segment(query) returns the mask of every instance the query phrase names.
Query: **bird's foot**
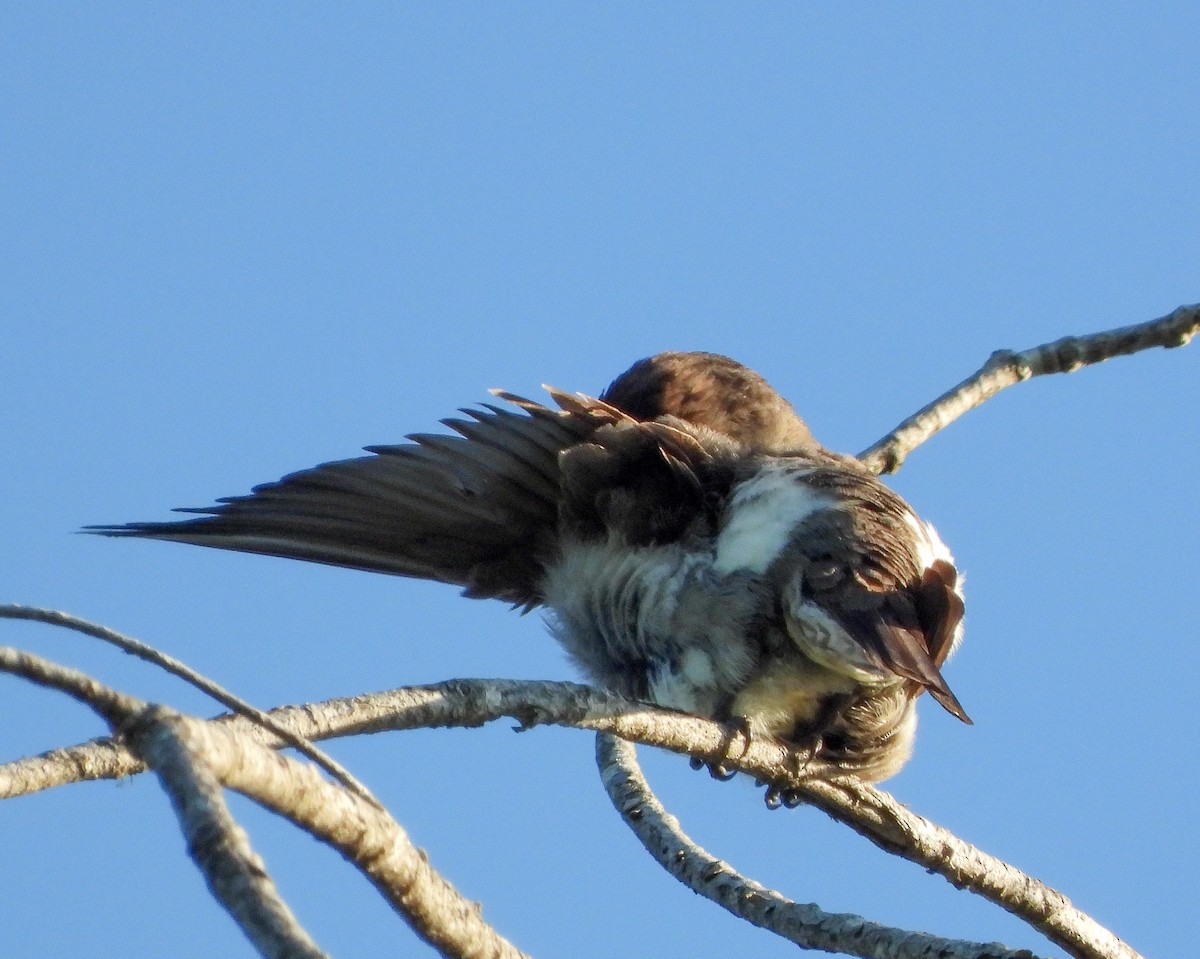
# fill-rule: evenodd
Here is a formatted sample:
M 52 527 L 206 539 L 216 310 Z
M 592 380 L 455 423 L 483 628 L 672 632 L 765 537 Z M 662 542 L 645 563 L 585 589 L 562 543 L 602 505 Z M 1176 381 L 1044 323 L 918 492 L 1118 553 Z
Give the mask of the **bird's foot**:
M 803 803 L 803 798 L 793 785 L 795 781 L 803 778 L 809 767 L 820 754 L 824 745 L 822 737 L 814 736 L 790 751 L 787 760 L 789 776 L 787 780 L 777 781 L 769 784 L 764 795 L 764 801 L 768 809 L 793 808 Z
M 517 720 L 518 725 L 511 728 L 516 732 L 525 732 L 543 723 L 547 718 L 546 712 L 538 707 L 527 704 L 520 706 L 512 713 L 512 717 Z
M 796 748 L 790 751 L 788 758 L 789 772 L 797 779 L 802 778 L 810 766 L 820 755 L 824 747 L 824 738 L 818 735 L 811 738 Z
M 737 770 L 727 764 L 732 758 L 735 741 L 740 737 L 743 742 L 738 758 L 744 757 L 749 749 L 751 741 L 751 730 L 748 718 L 744 716 L 737 716 L 724 724 L 724 733 L 720 746 L 712 755 L 706 757 L 692 756 L 690 762 L 693 769 L 707 768 L 712 777 L 720 781 L 728 781 L 737 775 Z

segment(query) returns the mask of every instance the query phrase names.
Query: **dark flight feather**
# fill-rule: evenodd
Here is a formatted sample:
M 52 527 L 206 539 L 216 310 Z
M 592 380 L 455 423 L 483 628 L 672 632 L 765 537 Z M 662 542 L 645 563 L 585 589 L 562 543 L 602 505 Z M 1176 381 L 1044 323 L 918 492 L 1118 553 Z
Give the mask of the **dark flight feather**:
M 529 416 L 502 409 L 473 413 L 475 424 L 459 423 L 461 436 L 415 434 L 410 444 L 367 447 L 375 455 L 328 463 L 255 487 L 250 495 L 224 498 L 214 507 L 179 509 L 202 517 L 180 522 L 145 522 L 87 528 L 103 535 L 151 538 L 304 560 L 456 584 L 475 597 L 495 597 L 524 606 L 537 605 L 541 560 L 553 549 L 558 518 L 558 490 L 550 479 L 558 474 L 557 454 L 610 419 L 578 405 L 570 412 L 555 411 L 527 400 L 519 401 Z

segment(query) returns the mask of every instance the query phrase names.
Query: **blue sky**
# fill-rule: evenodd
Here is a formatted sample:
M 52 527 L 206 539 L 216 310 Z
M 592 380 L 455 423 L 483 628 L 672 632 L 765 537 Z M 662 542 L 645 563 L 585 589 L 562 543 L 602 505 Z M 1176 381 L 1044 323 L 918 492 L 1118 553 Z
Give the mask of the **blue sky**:
M 0 382 L 0 599 L 63 608 L 158 644 L 264 707 L 459 676 L 574 677 L 539 621 L 434 585 L 215 551 L 72 536 L 79 525 L 155 518 L 434 424 L 497 386 L 534 394 L 542 382 L 596 393 L 635 359 L 667 348 L 723 351 L 756 368 L 795 403 L 827 446 L 855 452 L 1000 349 L 1146 320 L 1199 298 L 1200 9 L 1193 5 L 715 4 L 8 5 L 0 15 L 0 173 L 3 195 Z M 967 729 L 924 702 L 916 758 L 887 788 L 913 808 L 1050 883 L 1149 956 L 1186 956 L 1197 938 L 1196 720 L 1197 400 L 1200 348 L 1147 354 L 1014 388 L 915 453 L 893 484 L 939 527 L 968 575 L 968 638 L 947 673 L 977 726 Z M 382 736 L 331 745 L 503 934 L 534 955 L 793 956 L 795 949 L 724 915 L 653 866 L 608 806 L 595 776 L 587 733 L 542 729 L 517 737 L 503 722 L 484 729 Z M 252 954 L 191 868 L 160 789 L 145 779 L 85 785 L 0 804 L 7 955 L 65 955 L 87 936 L 93 956 Z M 808 811 L 767 813 L 748 783 L 714 784 L 677 757 L 643 756 L 654 785 L 696 839 L 739 869 L 794 898 L 900 925 L 1058 954 L 1015 921 Z M 307 927 L 335 955 L 430 955 L 335 855 L 239 802 L 256 844 Z M 90 640 L 28 624 L 0 624 L 4 642 L 28 646 L 142 696 L 209 713 L 200 697 Z M 99 735 L 103 727 L 82 707 L 0 676 L 3 759 Z

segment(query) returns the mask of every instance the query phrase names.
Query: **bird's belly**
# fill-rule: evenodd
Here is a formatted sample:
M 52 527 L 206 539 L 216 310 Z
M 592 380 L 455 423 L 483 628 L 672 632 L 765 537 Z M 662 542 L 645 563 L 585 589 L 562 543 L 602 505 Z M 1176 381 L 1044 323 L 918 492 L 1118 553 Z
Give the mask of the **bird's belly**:
M 904 683 L 866 684 L 846 671 L 832 669 L 808 657 L 783 624 L 770 618 L 774 607 L 759 577 L 737 578 L 713 573 L 711 557 L 672 546 L 631 548 L 622 544 L 573 544 L 548 571 L 542 590 L 553 632 L 590 681 L 634 698 L 720 720 L 745 718 L 752 732 L 815 748 L 819 757 L 871 781 L 893 774 L 909 755 L 915 722 L 912 699 Z
M 822 732 L 829 719 L 828 712 L 831 704 L 848 701 L 861 688 L 855 680 L 824 667 L 798 654 L 773 661 L 745 684 L 730 705 L 731 714 L 747 719 L 753 732 L 790 740 Z
M 593 681 L 631 696 L 701 715 L 719 717 L 755 668 L 761 652 L 753 638 L 752 622 L 759 594 L 752 585 L 712 573 L 712 554 L 687 550 L 677 545 L 632 548 L 623 544 L 601 542 L 570 545 L 548 572 L 542 588 L 554 634 Z

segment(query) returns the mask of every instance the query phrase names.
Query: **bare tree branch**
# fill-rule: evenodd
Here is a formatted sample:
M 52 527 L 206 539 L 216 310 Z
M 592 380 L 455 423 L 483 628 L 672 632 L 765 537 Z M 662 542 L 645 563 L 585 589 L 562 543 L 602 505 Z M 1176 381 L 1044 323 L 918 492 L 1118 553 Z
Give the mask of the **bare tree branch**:
M 191 856 L 204 874 L 210 889 L 262 955 L 272 959 L 322 959 L 327 955 L 318 948 L 297 921 L 273 884 L 261 859 L 254 852 L 244 831 L 231 816 L 204 755 L 189 747 L 173 728 L 179 715 L 114 690 L 84 674 L 22 651 L 0 646 L 0 669 L 64 692 L 98 712 L 111 726 L 121 731 L 136 752 L 153 766 L 175 809 Z
M 58 664 L 26 651 L 0 645 L 0 671 L 21 677 L 37 685 L 63 692 L 98 713 L 112 729 L 117 729 L 146 705 L 143 701 L 118 691 L 79 671 Z M 0 798 L 9 798 L 1 792 Z
M 895 472 L 914 449 L 955 420 L 1005 388 L 1035 376 L 1069 372 L 1116 357 L 1156 347 L 1172 348 L 1186 345 L 1200 330 L 1200 304 L 1180 307 L 1167 316 L 1145 323 L 1077 337 L 1070 336 L 1020 352 L 1001 350 L 994 353 L 980 370 L 905 420 L 887 435 L 858 455 L 860 460 L 875 474 Z
M 837 952 L 869 959 L 1037 959 L 1028 950 L 1011 950 L 999 944 L 983 944 L 942 938 L 873 923 L 857 915 L 827 913 L 814 904 L 798 904 L 744 876 L 694 842 L 680 827 L 677 819 L 666 812 L 641 773 L 632 744 L 603 733 L 597 736 L 597 758 L 602 780 L 615 808 L 651 855 L 676 879 L 740 918 L 809 949 Z
M 155 769 L 172 800 L 193 858 L 204 872 L 212 890 L 263 955 L 276 959 L 325 956 L 295 921 L 224 802 L 219 786 L 231 788 L 295 823 L 316 838 L 335 847 L 363 873 L 420 936 L 450 959 L 522 959 L 524 955 L 483 920 L 478 905 L 464 897 L 431 866 L 425 854 L 411 843 L 402 827 L 375 803 L 323 779 L 316 769 L 271 751 L 245 734 L 264 730 L 239 718 L 240 730 L 193 719 L 116 692 L 82 674 L 19 650 L 0 646 L 0 669 L 66 692 L 100 712 L 120 733 L 132 752 Z
M 228 810 L 218 776 L 214 773 L 212 751 L 197 743 L 183 717 L 160 706 L 144 710 L 127 728 L 127 735 L 134 748 L 155 770 L 174 807 L 191 856 L 201 870 L 214 896 L 221 902 L 262 955 L 274 959 L 322 959 L 327 956 L 309 936 L 292 913 L 268 875 L 264 861 L 254 852 L 247 835 Z
M 781 743 L 755 738 L 736 757 L 728 754 L 735 731 L 709 721 L 626 701 L 616 695 L 571 684 L 461 680 L 261 713 L 172 658 L 100 626 L 49 610 L 0 605 L 0 617 L 29 619 L 72 628 L 116 644 L 186 679 L 242 715 L 205 723 L 121 694 L 85 676 L 17 651 L 0 648 L 0 668 L 66 692 L 96 709 L 120 735 L 0 765 L 0 799 L 75 781 L 126 776 L 154 766 L 177 810 L 194 856 L 209 877 L 209 884 L 264 954 L 272 956 L 323 955 L 294 920 L 223 802 L 221 784 L 234 788 L 336 847 L 362 870 L 416 931 L 449 957 L 519 956 L 429 864 L 396 823 L 349 773 L 310 744 L 312 739 L 397 729 L 478 725 L 507 715 L 524 729 L 548 722 L 597 730 L 603 777 L 614 803 L 645 844 L 674 875 L 735 913 L 809 948 L 833 949 L 872 959 L 1019 959 L 1033 954 L 898 930 L 796 904 L 738 874 L 693 843 L 661 807 L 641 776 L 632 750 L 609 735 L 719 762 L 771 784 L 767 795 L 816 806 L 889 852 L 903 856 L 1013 912 L 1078 959 L 1140 959 L 1139 955 L 1052 889 L 907 810 L 887 794 L 826 766 L 810 765 L 797 772 L 795 758 Z M 1155 321 L 1081 337 L 1068 337 L 1018 353 L 998 350 L 980 370 L 912 416 L 859 456 L 872 472 L 894 472 L 920 443 L 1001 390 L 1033 376 L 1065 372 L 1153 347 L 1185 346 L 1200 329 L 1200 305 L 1181 308 Z M 326 782 L 315 769 L 269 751 L 290 744 L 323 765 L 355 793 Z
M 809 781 L 798 784 L 795 791 L 802 799 L 863 835 L 884 850 L 898 854 L 943 876 L 956 887 L 969 889 L 1022 919 L 1072 955 L 1084 959 L 1142 959 L 1141 955 L 1074 905 L 1063 894 L 1005 862 L 974 847 L 943 828 L 914 813 L 886 792 L 856 781 L 845 779 L 830 781 Z
M 295 823 L 315 838 L 332 846 L 354 864 L 421 937 L 451 959 L 522 959 L 525 955 L 484 922 L 478 904 L 465 898 L 431 866 L 425 854 L 413 844 L 404 830 L 391 816 L 376 805 L 323 779 L 315 768 L 273 752 L 231 729 L 176 715 L 170 720 L 175 737 L 208 765 L 221 783 Z
M 284 742 L 323 768 L 347 787 L 369 801 L 379 805 L 378 801 L 365 786 L 340 764 L 298 733 L 275 721 L 270 715 L 237 696 L 177 659 L 153 647 L 106 627 L 61 611 L 10 604 L 0 604 L 0 617 L 39 622 L 72 630 L 97 638 L 165 670 L 205 693 L 227 708 L 274 732 Z
M 312 740 L 404 729 L 476 726 L 505 717 L 516 719 L 523 730 L 545 722 L 616 731 L 627 738 L 667 747 L 679 737 L 659 742 L 662 717 L 702 743 L 709 732 L 710 752 L 718 751 L 725 735 L 723 727 L 708 720 L 671 713 L 625 699 L 615 694 L 572 683 L 556 682 L 463 679 L 278 708 L 269 712 L 274 721 Z M 80 781 L 121 778 L 143 772 L 146 768 L 129 750 L 105 737 L 0 765 L 0 800 Z M 247 732 L 254 741 L 280 747 L 279 738 L 236 717 L 224 716 L 214 721 Z M 780 745 L 771 753 L 782 770 L 789 753 Z
M 795 759 L 786 747 L 774 740 L 756 737 L 728 758 L 731 731 L 720 723 L 624 700 L 615 694 L 569 683 L 457 680 L 428 686 L 412 687 L 276 711 L 276 719 L 297 724 L 313 739 L 390 730 L 477 725 L 507 716 L 519 719 L 522 728 L 544 723 L 577 726 L 687 755 L 722 757 L 725 764 L 784 790 L 792 801 L 810 803 L 859 832 L 884 850 L 909 859 L 1014 913 L 1074 956 L 1089 959 L 1138 959 L 1137 953 L 1073 905 L 1062 894 L 913 813 L 885 792 L 850 779 L 836 779 L 836 770 L 810 764 L 798 777 Z M 73 751 L 57 751 L 0 768 L 0 797 L 20 783 L 48 780 L 28 773 L 22 766 L 40 761 L 54 764 L 56 779 L 80 768 L 95 769 L 96 762 Z M 138 770 L 123 762 L 110 775 L 127 775 Z M 73 750 L 93 751 L 98 747 L 86 744 Z M 251 734 L 257 738 L 268 736 L 260 730 Z

